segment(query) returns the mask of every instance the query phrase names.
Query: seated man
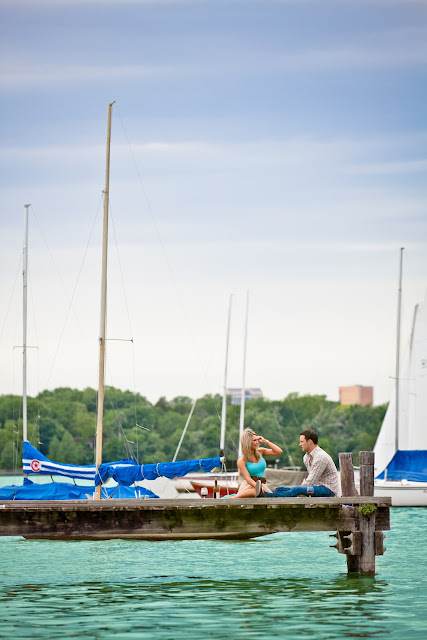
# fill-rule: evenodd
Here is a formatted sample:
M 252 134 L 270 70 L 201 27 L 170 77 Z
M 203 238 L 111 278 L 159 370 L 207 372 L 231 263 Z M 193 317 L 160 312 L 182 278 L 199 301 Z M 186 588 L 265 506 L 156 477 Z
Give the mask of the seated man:
M 309 475 L 303 480 L 302 485 L 290 487 L 277 487 L 273 494 L 263 492 L 261 483 L 257 483 L 256 492 L 256 497 L 294 497 L 300 495 L 316 497 L 330 497 L 339 496 L 339 492 L 338 473 L 331 456 L 318 446 L 318 435 L 313 429 L 307 429 L 300 434 L 300 447 L 305 454 L 303 459 Z

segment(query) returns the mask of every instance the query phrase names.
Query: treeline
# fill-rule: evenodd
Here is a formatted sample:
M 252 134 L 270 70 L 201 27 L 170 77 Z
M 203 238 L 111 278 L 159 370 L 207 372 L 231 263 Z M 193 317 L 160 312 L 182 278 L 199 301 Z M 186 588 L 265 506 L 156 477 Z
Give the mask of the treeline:
M 245 406 L 245 425 L 282 447 L 284 453 L 278 458 L 280 466 L 301 465 L 302 455 L 298 445 L 300 431 L 312 427 L 319 433 L 321 446 L 337 461 L 339 452 L 353 452 L 357 464 L 359 451 L 373 449 L 386 409 L 386 405 L 374 407 L 342 406 L 321 395 L 300 395 L 291 392 L 283 401 L 272 401 L 265 399 L 251 400 Z M 187 397 L 177 397 L 169 401 L 162 397 L 153 405 L 139 394 L 112 388 L 106 388 L 103 428 L 103 461 L 110 461 L 131 457 L 142 463 L 164 462 L 172 460 L 192 406 L 192 400 Z M 44 391 L 34 398 L 28 398 L 28 440 L 50 459 L 71 464 L 90 464 L 94 462 L 94 454 L 97 413 L 97 392 L 89 387 L 83 391 L 67 388 L 59 388 L 53 391 Z M 179 453 L 178 459 L 209 457 L 219 455 L 219 446 L 222 398 L 218 395 L 207 395 L 198 400 Z M 22 400 L 19 396 L 3 395 L 0 399 L 0 469 L 20 470 L 22 455 Z M 229 403 L 227 407 L 226 455 L 231 465 L 237 456 L 240 407 Z

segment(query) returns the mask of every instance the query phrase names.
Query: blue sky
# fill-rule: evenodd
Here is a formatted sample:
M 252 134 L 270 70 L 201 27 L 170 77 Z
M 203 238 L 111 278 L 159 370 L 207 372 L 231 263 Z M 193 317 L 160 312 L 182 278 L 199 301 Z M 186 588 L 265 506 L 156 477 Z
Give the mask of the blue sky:
M 389 400 L 394 372 L 395 324 L 399 246 L 404 246 L 403 343 L 410 328 L 413 305 L 424 298 L 427 286 L 427 137 L 426 114 L 427 13 L 426 2 L 382 0 L 329 1 L 303 0 L 47 1 L 3 0 L 1 13 L 0 76 L 1 83 L 0 308 L 0 393 L 19 391 L 20 328 L 20 282 L 16 278 L 22 246 L 24 203 L 32 203 L 30 226 L 31 314 L 29 341 L 35 345 L 30 370 L 38 372 L 30 392 L 58 386 L 96 386 L 101 216 L 97 214 L 103 186 L 107 103 L 114 99 L 111 178 L 111 204 L 115 233 L 110 233 L 109 336 L 134 339 L 134 343 L 109 343 L 109 383 L 139 391 L 155 402 L 158 397 L 222 392 L 228 297 L 234 293 L 229 386 L 241 385 L 245 290 L 250 290 L 250 303 L 246 383 L 261 387 L 268 398 L 281 398 L 291 391 L 324 394 L 336 400 L 340 384 L 373 384 L 376 403 Z

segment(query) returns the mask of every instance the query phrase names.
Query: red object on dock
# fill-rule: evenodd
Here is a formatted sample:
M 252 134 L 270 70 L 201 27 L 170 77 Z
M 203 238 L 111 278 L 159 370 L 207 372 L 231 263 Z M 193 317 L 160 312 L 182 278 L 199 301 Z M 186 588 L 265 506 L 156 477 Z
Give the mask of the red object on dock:
M 238 492 L 238 485 L 235 483 L 217 484 L 217 488 L 216 495 L 214 495 L 215 484 L 211 482 L 195 481 L 191 481 L 191 485 L 200 496 L 202 488 L 206 488 L 208 492 L 206 498 L 212 498 L 217 497 L 221 498 Z

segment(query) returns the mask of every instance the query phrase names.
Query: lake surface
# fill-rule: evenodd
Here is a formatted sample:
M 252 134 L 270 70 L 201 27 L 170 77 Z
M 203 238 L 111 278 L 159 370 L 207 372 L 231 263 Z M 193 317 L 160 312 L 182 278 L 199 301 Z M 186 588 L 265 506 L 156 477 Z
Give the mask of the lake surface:
M 127 638 L 158 640 L 219 638 L 238 640 L 281 638 L 294 639 L 385 638 L 389 640 L 427 639 L 427 509 L 405 508 L 391 510 L 392 531 L 387 532 L 385 555 L 378 557 L 376 578 L 346 576 L 346 558 L 328 546 L 336 541 L 324 533 L 283 533 L 247 541 L 170 541 L 156 542 L 134 541 L 36 541 L 19 538 L 0 538 L 0 638 L 9 640 L 22 638 L 106 640 Z

